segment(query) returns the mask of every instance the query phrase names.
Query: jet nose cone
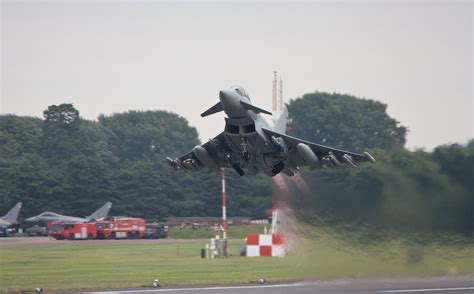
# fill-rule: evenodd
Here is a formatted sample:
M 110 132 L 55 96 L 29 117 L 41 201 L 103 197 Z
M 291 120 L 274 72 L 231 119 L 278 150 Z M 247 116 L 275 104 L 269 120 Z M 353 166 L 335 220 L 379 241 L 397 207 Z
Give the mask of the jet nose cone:
M 231 107 L 236 107 L 238 106 L 240 102 L 240 98 L 238 94 L 231 90 L 221 90 L 219 93 L 220 102 L 221 102 L 225 109 L 226 106 Z
M 219 98 L 222 104 L 223 103 L 230 101 L 232 99 L 231 97 L 233 96 L 231 91 L 225 90 L 221 90 L 219 93 Z
M 225 112 L 229 117 L 241 117 L 245 116 L 247 112 L 245 108 L 240 104 L 241 97 L 237 93 L 232 90 L 220 90 L 219 95 L 220 101 Z

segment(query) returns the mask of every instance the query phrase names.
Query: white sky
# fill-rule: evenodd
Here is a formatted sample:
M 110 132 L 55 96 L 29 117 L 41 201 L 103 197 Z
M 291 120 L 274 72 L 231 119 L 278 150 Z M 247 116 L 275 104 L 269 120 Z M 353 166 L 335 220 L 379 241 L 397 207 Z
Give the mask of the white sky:
M 409 127 L 408 148 L 423 147 L 428 149 L 450 142 L 465 142 L 474 136 L 473 75 L 473 5 L 471 1 L 436 1 L 344 2 L 229 2 L 223 3 L 136 1 L 1 1 L 1 80 L 0 112 L 41 117 L 48 105 L 71 101 L 85 118 L 94 119 L 101 113 L 109 114 L 134 109 L 163 109 L 176 112 L 189 120 L 190 124 L 198 129 L 201 139 L 206 140 L 223 130 L 223 113 L 202 119 L 199 114 L 217 102 L 219 90 L 237 84 L 244 86 L 257 106 L 271 110 L 271 82 L 275 68 L 283 75 L 285 101 L 315 90 L 347 93 L 388 103 L 388 113 Z

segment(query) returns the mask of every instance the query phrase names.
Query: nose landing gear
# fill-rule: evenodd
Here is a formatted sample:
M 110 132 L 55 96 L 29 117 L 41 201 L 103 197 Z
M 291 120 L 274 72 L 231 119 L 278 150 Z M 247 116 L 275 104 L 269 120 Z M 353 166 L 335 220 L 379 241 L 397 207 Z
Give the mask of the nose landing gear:
M 241 167 L 239 163 L 235 163 L 233 164 L 232 165 L 233 169 L 241 176 L 243 176 L 245 173 L 243 169 Z

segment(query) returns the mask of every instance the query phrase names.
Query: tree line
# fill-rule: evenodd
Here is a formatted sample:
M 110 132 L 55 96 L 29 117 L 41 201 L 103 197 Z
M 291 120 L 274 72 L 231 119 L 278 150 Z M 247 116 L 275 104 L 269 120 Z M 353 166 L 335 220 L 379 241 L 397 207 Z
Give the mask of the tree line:
M 464 145 L 454 144 L 440 146 L 429 152 L 423 150 L 409 151 L 404 148 L 408 129 L 386 114 L 386 105 L 372 100 L 360 99 L 347 95 L 315 92 L 291 101 L 288 106 L 289 112 L 292 119 L 292 130 L 295 135 L 314 142 L 331 145 L 339 148 L 361 152 L 368 149 L 377 160 L 376 164 L 362 165 L 355 169 L 322 170 L 314 171 L 304 170 L 302 174 L 309 187 L 309 193 L 297 189 L 294 184 L 291 202 L 296 215 L 303 221 L 314 224 L 331 224 L 358 230 L 376 231 L 385 230 L 411 233 L 416 232 L 442 233 L 449 232 L 474 235 L 474 139 Z
M 184 154 L 200 143 L 196 129 L 188 124 L 187 120 L 175 113 L 164 111 L 131 111 L 109 115 L 101 115 L 94 121 L 81 118 L 79 111 L 71 104 L 66 104 L 48 106 L 42 118 L 0 115 L 0 206 L 5 212 L 18 201 L 24 202 L 21 219 L 47 210 L 70 215 L 85 216 L 107 201 L 114 202 L 111 214 L 163 219 L 169 216 L 220 216 L 220 179 L 217 173 L 205 172 L 187 173 L 170 169 L 163 158 Z M 315 171 L 301 169 L 303 177 L 311 188 L 309 194 L 294 190 L 291 204 L 301 221 L 312 222 L 316 220 L 340 224 L 361 224 L 398 230 L 447 231 L 473 233 L 473 190 L 474 143 L 440 146 L 432 152 L 406 150 L 404 146 L 408 129 L 386 113 L 386 105 L 376 101 L 333 93 L 315 92 L 290 101 L 287 105 L 291 121 L 288 130 L 289 134 L 308 140 L 342 149 L 359 152 L 370 150 L 378 160 L 375 165 L 363 165 L 356 169 L 344 169 Z M 228 213 L 233 216 L 265 217 L 265 211 L 271 207 L 273 183 L 270 177 L 260 174 L 241 177 L 231 170 L 227 171 Z
M 102 115 L 95 121 L 82 119 L 72 104 L 62 104 L 49 106 L 44 112 L 43 119 L 10 115 L 0 115 L 0 205 L 6 211 L 19 200 L 24 204 L 19 218 L 26 218 L 44 211 L 52 211 L 69 215 L 86 216 L 108 200 L 114 203 L 110 214 L 142 217 L 161 220 L 169 216 L 218 216 L 221 211 L 220 175 L 211 172 L 189 173 L 170 169 L 164 157 L 183 154 L 199 143 L 197 131 L 181 116 L 165 111 L 132 111 L 106 116 Z M 228 209 L 230 215 L 264 217 L 266 209 L 271 208 L 271 179 L 261 176 L 242 178 L 228 171 Z

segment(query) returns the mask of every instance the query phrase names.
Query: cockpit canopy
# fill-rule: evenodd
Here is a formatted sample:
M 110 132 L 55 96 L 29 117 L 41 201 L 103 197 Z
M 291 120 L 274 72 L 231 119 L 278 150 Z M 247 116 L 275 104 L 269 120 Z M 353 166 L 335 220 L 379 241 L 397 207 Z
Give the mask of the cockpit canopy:
M 46 212 L 42 213 L 38 216 L 43 217 L 53 217 L 58 216 L 58 214 L 51 212 Z
M 250 98 L 248 94 L 244 88 L 240 86 L 236 85 L 230 87 L 230 90 L 236 91 L 236 92 L 250 100 Z

